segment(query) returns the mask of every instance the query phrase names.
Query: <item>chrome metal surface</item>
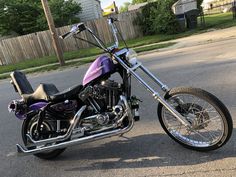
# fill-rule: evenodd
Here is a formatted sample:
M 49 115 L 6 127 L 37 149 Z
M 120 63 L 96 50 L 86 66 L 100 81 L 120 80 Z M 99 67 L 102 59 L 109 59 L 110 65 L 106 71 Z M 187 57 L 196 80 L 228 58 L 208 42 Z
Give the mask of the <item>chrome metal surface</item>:
M 163 104 L 176 118 L 177 119 L 184 125 L 189 127 L 190 125 L 190 123 L 180 114 L 170 105 L 161 97 L 160 96 L 158 92 L 157 92 L 150 86 L 134 71 L 119 58 L 118 56 L 114 55 L 114 56 L 116 59 L 127 71 L 128 72 L 143 86 L 152 94 L 154 98 Z M 161 85 L 161 81 L 159 84 Z M 166 85 L 162 85 L 163 87 Z
M 169 90 L 168 86 L 163 83 L 156 77 L 145 67 L 142 65 L 140 65 L 140 68 L 149 76 L 150 76 L 151 79 L 161 87 L 164 92 L 170 91 Z
M 182 113 L 188 120 L 191 124 L 193 128 L 187 128 L 183 126 L 180 122 L 178 122 L 168 110 L 164 108 L 162 110 L 162 116 L 163 122 L 170 133 L 177 139 L 182 142 L 191 146 L 198 147 L 206 147 L 211 146 L 216 144 L 220 141 L 224 142 L 223 137 L 224 139 L 224 134 L 227 134 L 227 127 L 224 127 L 224 121 L 221 117 L 220 113 L 208 102 L 198 97 L 188 94 L 178 94 L 168 100 L 168 103 L 175 107 L 181 106 Z M 182 100 L 182 103 L 180 104 L 176 102 L 177 98 Z
M 60 143 L 47 146 L 42 146 L 35 149 L 29 150 L 24 149 L 21 145 L 17 144 L 17 151 L 19 155 L 26 155 L 35 154 L 47 151 L 63 148 L 71 146 L 89 142 L 114 136 L 120 135 L 126 133 L 131 130 L 134 124 L 134 120 L 132 116 L 128 116 L 129 123 L 127 127 L 121 129 L 121 128 L 105 132 L 103 132 L 96 134 L 80 138 L 71 140 L 70 141 L 62 142 Z M 127 103 L 128 106 L 128 104 L 125 98 L 121 98 Z M 131 112 L 129 107 L 127 107 L 129 113 L 130 112 Z M 127 115 L 129 115 L 128 113 Z
M 134 71 L 138 69 L 142 64 L 141 62 L 136 62 L 138 63 L 131 68 L 133 71 Z
M 99 105 L 95 99 L 91 98 L 91 100 L 94 104 L 99 112 L 101 109 Z
M 59 120 L 57 120 L 57 132 L 59 132 L 61 128 L 60 129 L 61 125 L 60 127 L 61 124 L 61 121 Z
M 114 23 L 112 19 L 108 19 L 108 23 L 111 27 L 113 36 L 115 41 L 115 48 L 118 48 L 119 44 L 119 41 L 117 35 L 117 31 L 118 33 L 116 26 L 115 27 Z
M 35 145 L 40 145 L 50 143 L 54 143 L 58 141 L 63 141 L 67 139 L 71 136 L 73 129 L 75 129 L 75 128 L 77 124 L 80 119 L 81 115 L 86 108 L 86 106 L 82 106 L 84 107 L 81 107 L 79 111 L 76 114 L 72 120 L 71 124 L 66 134 L 61 136 L 59 136 L 52 138 L 41 140 L 36 141 L 31 137 L 32 136 L 28 134 L 26 135 L 30 143 L 33 143 Z
M 191 127 L 191 124 L 187 121 L 188 120 L 184 117 L 178 112 L 169 104 L 161 97 L 159 97 L 155 98 L 167 108 L 165 109 L 167 109 L 173 114 L 175 118 L 185 126 L 187 127 Z
M 121 105 L 117 105 L 113 107 L 113 113 L 118 116 L 121 116 L 123 113 L 123 107 Z
M 127 53 L 128 51 L 128 49 L 126 48 L 124 48 L 120 50 L 115 53 L 118 57 L 119 56 Z
M 123 117 L 129 116 L 128 117 L 129 123 L 127 127 L 121 129 L 121 128 L 104 132 L 99 133 L 92 135 L 84 137 L 81 137 L 77 139 L 73 139 L 69 141 L 64 142 L 60 142 L 57 144 L 48 145 L 40 146 L 35 149 L 29 150 L 24 149 L 21 145 L 17 144 L 17 150 L 19 155 L 26 155 L 39 153 L 52 150 L 63 148 L 75 145 L 89 142 L 105 138 L 109 137 L 123 134 L 131 130 L 133 126 L 134 122 L 133 116 L 132 116 L 130 107 L 125 97 L 124 96 L 120 96 L 120 98 L 124 103 L 126 107 L 126 111 L 127 111 L 123 116 L 121 119 L 123 120 Z M 86 106 L 84 106 L 79 110 L 77 114 L 80 115 L 81 115 L 84 110 L 85 110 Z M 103 131 L 116 127 L 118 123 L 106 128 L 102 129 Z M 72 130 L 74 130 L 76 131 L 75 127 L 74 125 Z M 78 129 L 79 133 L 83 131 L 79 130 Z
M 100 111 L 98 109 L 94 103 L 91 98 L 89 98 L 87 99 L 95 111 L 98 113 Z
M 106 125 L 109 121 L 110 120 L 109 115 L 105 113 L 106 114 L 98 114 L 96 118 L 97 123 L 100 125 Z
M 72 134 L 70 138 L 73 139 L 74 139 L 84 136 L 84 133 L 86 128 L 82 127 L 84 128 L 79 127 L 77 128 L 72 131 Z

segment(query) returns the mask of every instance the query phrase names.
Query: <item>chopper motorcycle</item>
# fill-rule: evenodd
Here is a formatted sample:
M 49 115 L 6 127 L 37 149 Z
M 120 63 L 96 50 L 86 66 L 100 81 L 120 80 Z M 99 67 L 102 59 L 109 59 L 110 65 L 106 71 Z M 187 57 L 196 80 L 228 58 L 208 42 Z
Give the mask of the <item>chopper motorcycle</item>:
M 70 32 L 60 36 L 63 40 L 72 36 L 101 48 L 107 55 L 103 55 L 97 58 L 91 65 L 85 75 L 83 80 L 82 85 L 77 85 L 60 93 L 54 84 L 40 84 L 34 92 L 31 85 L 24 74 L 18 70 L 11 73 L 11 81 L 16 91 L 20 94 L 21 99 L 12 101 L 8 107 L 9 111 L 14 112 L 17 118 L 23 120 L 22 129 L 22 137 L 24 146 L 17 144 L 17 150 L 19 155 L 25 155 L 32 154 L 43 159 L 51 159 L 57 157 L 68 147 L 101 139 L 114 136 L 123 135 L 132 129 L 134 122 L 139 120 L 139 99 L 131 94 L 131 78 L 136 79 L 153 97 L 158 102 L 157 113 L 161 125 L 165 131 L 173 140 L 187 148 L 199 151 L 208 151 L 217 149 L 223 146 L 229 139 L 232 133 L 233 125 L 231 116 L 227 108 L 218 98 L 204 90 L 197 88 L 193 88 L 179 87 L 170 89 L 149 71 L 137 58 L 137 53 L 132 49 L 128 48 L 123 38 L 116 25 L 117 18 L 108 18 L 108 22 L 111 28 L 115 43 L 112 47 L 107 47 L 101 39 L 88 27 L 83 23 L 73 26 Z M 163 90 L 164 96 L 160 95 L 157 91 L 143 80 L 141 76 L 137 74 L 136 70 L 140 70 L 145 74 L 158 86 Z M 87 41 L 76 34 L 86 31 L 92 36 L 96 42 Z M 118 35 L 120 35 L 126 46 L 125 48 L 119 50 L 119 44 Z M 111 79 L 111 75 L 119 73 L 122 81 L 118 82 Z

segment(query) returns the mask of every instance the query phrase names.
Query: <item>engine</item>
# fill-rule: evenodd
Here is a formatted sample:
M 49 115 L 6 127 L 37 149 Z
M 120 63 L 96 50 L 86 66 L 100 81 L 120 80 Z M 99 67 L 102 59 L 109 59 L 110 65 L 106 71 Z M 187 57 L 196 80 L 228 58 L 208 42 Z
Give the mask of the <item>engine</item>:
M 82 91 L 79 96 L 79 97 L 82 101 L 86 102 L 90 105 L 87 110 L 91 112 L 86 115 L 90 115 L 82 120 L 82 126 L 84 127 L 88 127 L 85 129 L 89 130 L 93 130 L 91 131 L 94 132 L 100 131 L 111 126 L 119 119 L 123 116 L 124 109 L 124 105 L 120 101 L 120 95 L 122 95 L 122 88 L 121 84 L 118 83 L 111 80 L 107 80 L 93 86 L 89 86 Z
M 118 104 L 119 98 L 119 97 L 122 93 L 121 84 L 118 83 L 111 80 L 106 80 L 108 81 L 103 81 L 99 84 L 95 84 L 97 85 L 87 87 L 79 96 L 81 100 L 85 101 L 86 100 L 93 106 L 96 111 L 97 108 L 97 112 L 100 112 L 111 111 L 114 106 Z

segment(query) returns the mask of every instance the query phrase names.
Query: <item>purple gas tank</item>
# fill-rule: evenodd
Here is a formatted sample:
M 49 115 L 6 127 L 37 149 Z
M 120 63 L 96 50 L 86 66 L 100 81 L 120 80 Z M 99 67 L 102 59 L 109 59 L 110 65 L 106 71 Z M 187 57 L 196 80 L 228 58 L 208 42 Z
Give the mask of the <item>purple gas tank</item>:
M 83 84 L 84 86 L 94 80 L 108 73 L 111 73 L 114 69 L 114 65 L 112 61 L 108 56 L 104 55 L 99 57 L 90 65 L 90 66 L 84 77 L 83 82 Z

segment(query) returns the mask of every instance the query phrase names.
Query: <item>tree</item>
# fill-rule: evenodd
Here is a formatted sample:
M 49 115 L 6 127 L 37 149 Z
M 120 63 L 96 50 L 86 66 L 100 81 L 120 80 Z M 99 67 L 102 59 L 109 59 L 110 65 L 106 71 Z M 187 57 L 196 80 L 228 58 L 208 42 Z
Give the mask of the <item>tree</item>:
M 128 10 L 128 6 L 132 3 L 126 2 L 121 6 L 119 11 L 122 12 L 127 12 Z
M 140 25 L 142 29 L 144 34 L 161 34 L 159 33 L 166 34 L 174 34 L 179 32 L 180 30 L 180 26 L 171 8 L 172 6 L 176 1 L 177 0 L 158 0 L 156 1 L 148 4 L 142 8 L 142 12 L 141 13 L 136 20 L 136 23 Z
M 57 27 L 59 27 L 64 26 L 70 24 L 77 23 L 79 22 L 79 18 L 75 15 L 78 15 L 82 10 L 82 9 L 78 3 L 74 2 L 74 0 L 66 0 L 68 1 L 62 0 L 50 0 L 49 3 L 52 13 L 56 26 Z
M 19 34 L 23 34 L 27 31 L 31 32 L 36 30 L 36 20 L 40 13 L 39 9 L 36 4 L 32 2 L 28 3 L 25 1 L 15 0 L 17 1 L 12 0 L 8 0 L 8 1 L 1 0 L 0 3 L 0 33 L 4 35 L 4 34 L 8 34 L 12 32 L 15 32 Z
M 201 4 L 202 6 L 203 0 L 197 0 L 197 7 L 200 11 L 202 9 Z
M 4 0 L 0 0 L 0 34 L 3 35 L 12 34 L 10 33 L 14 32 L 20 35 L 31 33 L 48 29 L 47 22 L 42 9 L 41 2 L 37 0 L 10 0 L 6 1 Z M 56 27 L 58 27 L 70 24 L 79 22 L 79 18 L 75 16 L 81 11 L 80 5 L 71 0 L 63 1 L 65 0 L 49 0 L 49 4 L 54 18 Z

